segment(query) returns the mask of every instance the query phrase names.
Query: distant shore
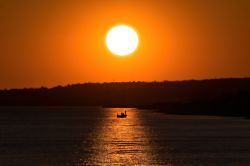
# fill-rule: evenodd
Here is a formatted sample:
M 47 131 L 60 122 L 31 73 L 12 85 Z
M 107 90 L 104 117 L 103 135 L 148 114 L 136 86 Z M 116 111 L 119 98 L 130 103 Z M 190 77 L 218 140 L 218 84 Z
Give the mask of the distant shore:
M 235 117 L 244 117 L 250 119 L 250 104 L 247 105 L 243 104 L 231 104 L 233 105 L 222 103 L 218 103 L 214 105 L 213 104 L 205 103 L 166 103 L 168 104 L 163 104 L 147 106 L 140 106 L 136 108 L 140 109 L 144 109 L 153 110 L 167 114 L 174 115 L 195 115 L 214 116 Z
M 167 114 L 192 115 L 235 116 L 250 117 L 250 78 L 230 78 L 226 79 L 198 80 L 176 81 L 152 82 L 137 82 L 89 83 L 64 86 L 59 86 L 52 88 L 48 88 L 44 87 L 40 88 L 0 90 L 0 106 L 92 106 L 115 107 L 133 107 L 143 109 L 154 109 Z

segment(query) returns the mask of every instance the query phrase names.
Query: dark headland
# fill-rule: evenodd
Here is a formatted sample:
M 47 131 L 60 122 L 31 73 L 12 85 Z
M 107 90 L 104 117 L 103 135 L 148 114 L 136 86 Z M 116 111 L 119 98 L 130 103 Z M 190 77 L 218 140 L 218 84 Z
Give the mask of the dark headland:
M 0 106 L 92 106 L 115 107 L 134 107 L 146 109 L 155 109 L 170 114 L 193 115 L 205 115 L 228 116 L 239 116 L 250 117 L 250 78 L 229 78 L 227 79 L 195 80 L 179 81 L 149 82 L 136 82 L 92 83 L 76 84 L 64 86 L 59 86 L 51 88 L 47 88 L 43 87 L 39 88 L 0 90 Z

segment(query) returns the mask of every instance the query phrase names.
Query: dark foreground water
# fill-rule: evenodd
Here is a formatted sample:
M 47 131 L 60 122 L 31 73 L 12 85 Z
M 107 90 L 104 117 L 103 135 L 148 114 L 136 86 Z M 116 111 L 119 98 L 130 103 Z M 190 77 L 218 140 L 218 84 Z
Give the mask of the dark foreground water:
M 143 110 L 127 109 L 128 115 L 127 119 L 116 119 L 116 113 L 125 109 L 113 109 L 78 107 L 26 107 L 8 108 L 0 107 L 0 166 L 40 166 L 89 165 L 167 165 L 172 166 L 205 165 L 240 165 L 238 166 L 250 165 L 250 120 L 238 118 L 224 118 L 200 116 L 174 116 Z

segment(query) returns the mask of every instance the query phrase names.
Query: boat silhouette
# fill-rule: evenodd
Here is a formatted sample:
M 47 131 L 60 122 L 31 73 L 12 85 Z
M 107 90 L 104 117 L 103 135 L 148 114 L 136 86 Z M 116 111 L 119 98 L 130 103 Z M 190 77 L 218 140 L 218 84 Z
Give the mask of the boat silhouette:
M 126 110 L 124 114 L 123 111 L 121 114 L 117 114 L 117 118 L 126 118 L 127 117 Z

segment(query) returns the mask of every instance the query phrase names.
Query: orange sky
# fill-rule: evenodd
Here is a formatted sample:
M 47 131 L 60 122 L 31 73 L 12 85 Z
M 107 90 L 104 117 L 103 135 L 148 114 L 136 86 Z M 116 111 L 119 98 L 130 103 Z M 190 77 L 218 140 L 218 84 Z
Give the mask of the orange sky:
M 70 83 L 123 81 L 140 81 L 198 79 L 225 77 L 250 77 L 250 1 L 240 0 L 212 0 L 208 1 L 192 0 L 128 0 L 124 1 L 120 0 L 85 0 L 0 0 L 0 88 L 14 88 L 64 85 Z M 140 44 L 138 49 L 133 55 L 126 57 L 118 57 L 110 53 L 105 46 L 105 37 L 108 30 L 113 26 L 120 23 L 129 25 L 135 28 L 140 36 Z

